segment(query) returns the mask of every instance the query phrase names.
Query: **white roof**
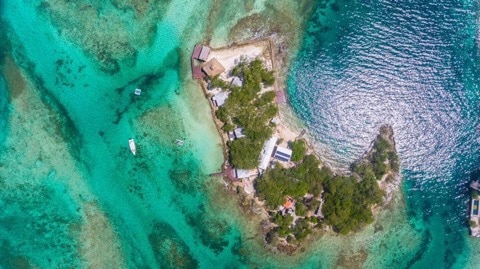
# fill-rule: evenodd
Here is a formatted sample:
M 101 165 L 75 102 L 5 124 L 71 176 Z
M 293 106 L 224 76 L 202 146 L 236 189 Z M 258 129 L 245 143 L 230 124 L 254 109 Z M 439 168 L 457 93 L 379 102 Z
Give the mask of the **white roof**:
M 231 141 L 235 140 L 235 135 L 233 131 L 229 131 L 231 132 L 228 132 L 228 136 L 230 142 Z
M 286 162 L 290 161 L 291 156 L 292 154 L 292 150 L 283 147 L 277 146 L 276 149 L 274 156 L 274 158 L 278 159 L 282 161 L 286 161 Z
M 206 46 L 202 46 L 200 54 L 198 58 L 199 60 L 206 61 L 208 57 L 210 52 L 210 48 Z
M 235 76 L 232 80 L 231 83 L 233 86 L 242 87 L 243 83 L 241 79 L 240 78 Z
M 228 93 L 226 92 L 220 92 L 212 97 L 212 100 L 215 104 L 218 107 L 222 106 L 225 102 L 228 97 Z
M 246 178 L 250 176 L 250 170 L 240 169 L 235 169 L 235 174 L 236 178 L 240 179 L 242 178 Z
M 273 137 L 268 140 L 265 143 L 262 149 L 260 156 L 260 161 L 259 168 L 265 170 L 266 170 L 267 167 L 271 157 L 273 151 L 275 146 L 278 139 L 277 137 Z
M 235 130 L 234 128 L 234 133 L 236 138 L 238 139 L 239 138 L 245 137 L 245 134 L 243 134 L 243 129 L 241 128 L 236 128 Z

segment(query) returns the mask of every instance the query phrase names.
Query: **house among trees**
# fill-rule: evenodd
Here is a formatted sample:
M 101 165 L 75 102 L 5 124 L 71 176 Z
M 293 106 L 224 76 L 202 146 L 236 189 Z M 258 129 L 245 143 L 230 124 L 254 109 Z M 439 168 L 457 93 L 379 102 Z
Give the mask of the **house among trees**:
M 242 138 L 246 136 L 245 135 L 243 132 L 243 128 L 239 128 L 241 127 L 234 129 L 234 134 L 236 139 Z
M 206 73 L 208 77 L 212 78 L 224 72 L 225 70 L 225 69 L 221 63 L 215 58 L 212 58 L 211 60 L 207 62 L 203 65 L 202 70 Z
M 242 87 L 243 83 L 241 79 L 239 77 L 235 76 L 234 76 L 231 81 L 231 85 L 237 87 Z
M 212 97 L 212 101 L 216 107 L 219 107 L 223 105 L 228 97 L 228 93 L 223 91 L 217 94 Z
M 246 137 L 246 136 L 243 132 L 243 128 L 239 127 L 237 128 L 236 128 L 232 131 L 228 132 L 228 135 L 229 141 L 233 141 L 240 138 Z
M 260 155 L 260 162 L 258 167 L 263 170 L 265 171 L 267 168 L 271 157 L 275 146 L 278 139 L 277 137 L 271 137 L 270 139 L 265 142 L 261 152 Z
M 293 212 L 294 210 L 295 202 L 292 197 L 288 196 L 286 197 L 286 201 L 280 208 L 282 216 Z
M 284 208 L 286 209 L 290 209 L 294 206 L 295 202 L 294 202 L 293 198 L 292 198 L 289 196 L 288 195 L 286 201 L 283 205 Z
M 229 141 L 234 141 L 235 139 L 235 135 L 233 131 L 229 131 L 228 133 L 228 137 Z
M 292 150 L 279 146 L 277 146 L 274 151 L 274 153 L 273 157 L 278 160 L 285 162 L 289 162 L 292 155 Z

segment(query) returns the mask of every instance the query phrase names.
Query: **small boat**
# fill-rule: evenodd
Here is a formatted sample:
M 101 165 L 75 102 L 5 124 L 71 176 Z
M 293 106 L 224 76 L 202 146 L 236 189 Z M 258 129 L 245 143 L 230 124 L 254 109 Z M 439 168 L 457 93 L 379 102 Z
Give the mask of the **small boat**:
M 131 151 L 133 155 L 136 155 L 136 147 L 135 143 L 133 139 L 129 139 L 129 146 Z
M 142 90 L 138 88 L 136 88 L 134 92 L 134 94 L 138 96 L 142 94 L 141 93 Z
M 179 139 L 176 139 L 175 143 L 180 146 L 183 146 L 184 145 L 184 141 Z

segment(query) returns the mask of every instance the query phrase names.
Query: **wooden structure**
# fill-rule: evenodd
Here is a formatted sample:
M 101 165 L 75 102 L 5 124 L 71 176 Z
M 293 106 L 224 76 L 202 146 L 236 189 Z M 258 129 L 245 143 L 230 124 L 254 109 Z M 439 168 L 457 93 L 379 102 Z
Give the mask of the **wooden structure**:
M 200 61 L 206 61 L 210 53 L 210 48 L 206 46 L 204 46 L 197 44 L 194 48 L 193 55 L 192 53 L 192 58 L 193 58 Z
M 200 60 L 202 49 L 204 46 L 196 44 L 195 46 L 191 56 L 191 67 L 192 75 L 193 79 L 202 79 L 206 77 L 206 74 L 202 71 L 202 67 L 199 63 L 197 66 L 196 61 L 199 60 Z M 209 55 L 210 49 L 211 48 L 205 47 L 208 48 L 208 53 Z
M 224 72 L 226 70 L 216 58 L 214 58 L 204 64 L 202 70 L 210 77 L 214 77 Z

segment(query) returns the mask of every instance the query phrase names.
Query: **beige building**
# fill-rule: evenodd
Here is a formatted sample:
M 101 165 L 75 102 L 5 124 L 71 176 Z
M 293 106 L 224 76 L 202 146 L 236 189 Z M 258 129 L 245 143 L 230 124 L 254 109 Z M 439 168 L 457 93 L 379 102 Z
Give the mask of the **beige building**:
M 211 60 L 207 62 L 203 65 L 202 70 L 210 77 L 214 77 L 220 74 L 225 71 L 225 69 L 222 65 L 216 58 L 212 58 Z

